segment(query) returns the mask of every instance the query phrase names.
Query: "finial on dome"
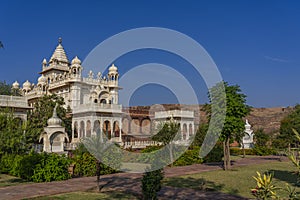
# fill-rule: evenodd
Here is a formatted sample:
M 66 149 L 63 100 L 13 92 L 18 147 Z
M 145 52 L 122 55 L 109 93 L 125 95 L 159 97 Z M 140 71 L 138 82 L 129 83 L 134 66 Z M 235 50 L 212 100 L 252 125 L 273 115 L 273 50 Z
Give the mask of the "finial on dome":
M 58 42 L 60 44 L 62 44 L 62 39 L 63 38 L 59 37 Z
M 56 118 L 57 118 L 57 111 L 58 103 L 56 103 L 56 104 L 53 111 L 53 116 L 51 117 Z
M 42 63 L 45 65 L 46 63 L 47 65 L 47 60 L 44 58 Z
M 62 121 L 57 115 L 57 111 L 56 111 L 58 106 L 57 102 L 54 108 L 52 117 L 49 119 L 48 118 L 47 124 L 48 122 L 48 127 L 57 127 L 61 126 Z

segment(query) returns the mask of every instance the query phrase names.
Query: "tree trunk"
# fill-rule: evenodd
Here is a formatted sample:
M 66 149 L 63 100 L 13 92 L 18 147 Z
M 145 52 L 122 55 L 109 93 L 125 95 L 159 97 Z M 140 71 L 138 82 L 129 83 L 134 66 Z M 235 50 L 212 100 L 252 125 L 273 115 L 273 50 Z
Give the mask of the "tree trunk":
M 226 170 L 230 169 L 230 147 L 229 138 L 226 138 L 224 142 L 223 142 L 224 158 L 224 170 Z
M 97 183 L 98 191 L 100 192 L 101 191 L 100 182 L 100 177 L 101 169 L 100 162 L 98 159 L 96 162 L 96 169 Z
M 231 168 L 230 153 L 230 138 L 227 138 L 227 144 L 226 142 L 227 152 L 227 169 L 230 169 Z
M 226 166 L 227 168 L 226 161 L 226 142 L 224 139 L 223 144 L 223 151 L 224 157 L 223 155 L 223 160 L 224 164 L 223 162 L 224 168 L 224 170 L 227 170 Z
M 169 149 L 170 157 L 171 167 L 173 167 L 174 158 L 173 157 L 173 152 L 172 154 L 173 151 L 171 142 L 169 145 Z
M 245 147 L 244 148 L 244 143 L 242 141 L 242 146 L 243 154 L 243 158 L 247 157 L 246 156 Z

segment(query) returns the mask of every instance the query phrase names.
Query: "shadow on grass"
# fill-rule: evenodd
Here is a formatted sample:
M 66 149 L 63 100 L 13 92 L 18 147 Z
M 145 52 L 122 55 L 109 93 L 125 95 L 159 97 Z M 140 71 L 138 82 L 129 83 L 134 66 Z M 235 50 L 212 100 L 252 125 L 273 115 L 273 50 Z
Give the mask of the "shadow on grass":
M 270 170 L 269 172 L 273 173 L 274 174 L 274 178 L 275 178 L 290 184 L 291 185 L 296 186 L 297 180 L 297 174 L 290 171 L 276 170 Z
M 176 197 L 176 199 L 196 199 L 194 198 L 201 199 L 245 199 L 245 198 L 238 196 L 239 192 L 238 189 L 233 189 L 227 192 L 229 194 L 222 193 L 222 189 L 223 189 L 225 185 L 223 184 L 217 184 L 211 181 L 209 181 L 203 178 L 195 178 L 189 177 L 185 178 L 179 177 L 173 177 L 164 181 L 164 185 L 168 187 L 173 187 L 172 191 L 173 193 L 168 195 L 171 196 Z M 188 190 L 193 189 L 193 192 Z
M 11 185 L 15 185 L 23 183 L 29 183 L 29 182 L 25 180 L 20 178 L 7 175 L 2 174 L 0 180 L 0 187 L 10 186 Z
M 223 189 L 224 188 L 224 184 L 215 184 L 215 183 L 211 181 L 207 181 L 206 179 L 200 178 L 195 179 L 195 178 L 190 177 L 186 178 L 178 177 L 172 177 L 165 181 L 164 180 L 164 185 L 171 186 L 171 187 L 190 188 L 203 191 L 219 191 Z

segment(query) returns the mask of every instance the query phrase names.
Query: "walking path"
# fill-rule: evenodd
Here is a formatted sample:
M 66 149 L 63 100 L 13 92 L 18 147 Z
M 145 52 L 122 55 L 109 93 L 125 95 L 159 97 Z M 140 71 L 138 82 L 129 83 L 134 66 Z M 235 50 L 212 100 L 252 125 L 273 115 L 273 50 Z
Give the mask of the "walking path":
M 95 188 L 96 184 L 96 177 L 85 177 L 81 178 L 75 178 L 64 181 L 60 181 L 44 183 L 39 183 L 23 184 L 15 186 L 11 186 L 0 188 L 0 200 L 2 200 L 30 198 L 38 196 L 45 196 L 80 191 L 86 191 Z M 102 191 L 110 191 L 115 190 L 137 194 L 137 195 L 141 196 L 141 174 L 124 173 L 105 175 L 101 176 L 101 184 L 103 187 Z M 244 198 L 218 192 L 207 192 L 191 189 L 183 188 L 163 187 L 159 194 L 159 199 L 227 199 L 225 200 L 234 199 L 242 199 Z M 165 177 L 170 177 L 186 175 L 221 169 L 222 167 L 220 163 L 213 163 L 211 164 L 198 164 L 189 166 L 179 167 L 165 168 Z M 257 164 L 269 162 L 274 162 L 280 160 L 280 157 L 276 156 L 265 156 L 263 157 L 254 157 L 242 159 L 233 162 L 233 167 L 243 166 L 253 164 Z

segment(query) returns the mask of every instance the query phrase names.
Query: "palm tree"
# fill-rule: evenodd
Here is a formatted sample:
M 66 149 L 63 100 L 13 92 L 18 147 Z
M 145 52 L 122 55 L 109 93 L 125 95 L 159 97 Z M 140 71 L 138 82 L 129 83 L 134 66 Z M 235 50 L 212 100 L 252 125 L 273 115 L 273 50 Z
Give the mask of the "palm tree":
M 121 157 L 120 150 L 113 142 L 109 141 L 107 137 L 102 134 L 98 134 L 93 136 L 84 138 L 83 143 L 88 151 L 96 158 L 96 164 L 97 168 L 96 170 L 97 182 L 97 186 L 99 191 L 101 190 L 100 183 L 101 166 L 101 162 L 108 165 L 112 168 L 116 170 L 119 170 L 121 164 L 119 158 Z

